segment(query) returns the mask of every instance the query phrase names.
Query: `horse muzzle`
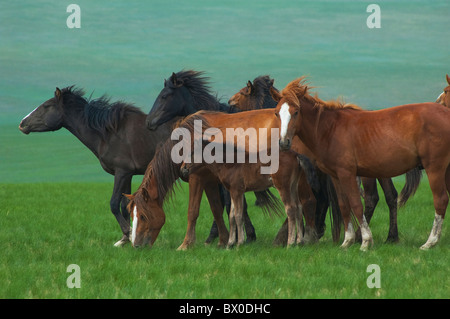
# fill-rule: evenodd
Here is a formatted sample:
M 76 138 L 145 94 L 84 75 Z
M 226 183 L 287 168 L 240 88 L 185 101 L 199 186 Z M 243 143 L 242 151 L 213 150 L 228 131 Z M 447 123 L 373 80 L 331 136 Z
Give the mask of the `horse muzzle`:
M 291 147 L 291 139 L 287 138 L 285 139 L 280 139 L 279 142 L 279 146 L 282 151 L 285 151 L 290 149 Z
M 24 122 L 23 119 L 19 125 L 19 130 L 23 133 L 27 135 L 31 132 L 31 130 L 27 124 L 26 126 Z

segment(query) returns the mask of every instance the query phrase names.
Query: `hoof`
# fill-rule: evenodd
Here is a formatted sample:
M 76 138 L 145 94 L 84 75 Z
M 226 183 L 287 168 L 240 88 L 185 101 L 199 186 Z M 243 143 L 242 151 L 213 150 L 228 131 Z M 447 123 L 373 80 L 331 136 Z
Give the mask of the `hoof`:
M 115 247 L 121 247 L 125 245 L 131 241 L 129 240 L 128 236 L 124 235 L 121 239 L 114 244 Z

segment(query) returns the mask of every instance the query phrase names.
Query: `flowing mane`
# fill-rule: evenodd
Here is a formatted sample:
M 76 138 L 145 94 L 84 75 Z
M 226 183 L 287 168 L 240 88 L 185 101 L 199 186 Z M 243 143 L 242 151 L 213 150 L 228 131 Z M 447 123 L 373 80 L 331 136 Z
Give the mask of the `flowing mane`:
M 188 70 L 183 70 L 175 74 L 178 85 L 182 85 L 188 89 L 192 96 L 195 105 L 198 110 L 223 110 L 228 111 L 229 107 L 228 105 L 220 103 L 217 97 L 211 93 L 211 88 L 209 84 L 210 78 L 203 76 L 204 72 L 200 71 Z M 173 80 L 173 74 L 168 82 L 167 80 L 166 82 L 170 87 L 174 87 Z
M 71 108 L 80 107 L 82 108 L 82 114 L 87 126 L 96 131 L 103 136 L 105 136 L 107 132 L 117 132 L 123 119 L 127 117 L 130 113 L 144 114 L 140 109 L 129 103 L 119 101 L 111 103 L 109 98 L 105 95 L 97 99 L 92 100 L 84 98 L 84 90 L 71 85 L 61 90 L 62 96 L 64 100 L 64 104 Z
M 303 76 L 289 83 L 282 91 L 282 95 L 287 99 L 295 103 L 296 99 L 298 102 L 298 98 L 302 98 L 313 104 L 314 106 L 319 108 L 331 110 L 336 109 L 348 109 L 361 110 L 361 108 L 355 104 L 345 103 L 339 100 L 334 100 L 324 101 L 318 97 L 317 93 L 314 94 L 314 96 L 310 95 L 309 92 L 312 87 L 307 85 L 306 77 Z
M 144 197 L 149 195 L 149 191 L 153 186 L 151 185 L 153 176 L 155 178 L 158 201 L 161 205 L 168 199 L 170 200 L 174 192 L 174 187 L 178 186 L 179 178 L 181 177 L 180 168 L 182 164 L 174 162 L 171 157 L 171 153 L 174 146 L 181 141 L 168 139 L 158 148 L 153 159 L 149 164 L 147 168 L 141 185 L 135 194 L 143 193 Z M 204 123 L 203 130 L 208 123 L 203 119 L 201 115 L 204 111 L 200 111 L 181 120 L 175 125 L 174 129 L 179 128 L 184 128 L 188 130 L 192 133 L 194 132 L 194 121 L 198 119 L 202 119 Z

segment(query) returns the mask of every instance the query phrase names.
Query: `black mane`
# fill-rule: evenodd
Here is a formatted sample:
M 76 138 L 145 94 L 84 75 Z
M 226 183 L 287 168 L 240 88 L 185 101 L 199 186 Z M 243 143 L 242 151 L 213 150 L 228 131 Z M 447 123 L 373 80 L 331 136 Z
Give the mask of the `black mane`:
M 253 80 L 253 86 L 255 89 L 255 97 L 258 99 L 257 108 L 275 108 L 277 104 L 271 96 L 270 92 L 270 88 L 273 87 L 277 92 L 278 90 L 273 86 L 274 80 L 267 75 L 259 76 Z
M 69 107 L 81 108 L 83 117 L 88 127 L 95 130 L 104 136 L 107 132 L 117 132 L 121 121 L 130 113 L 144 114 L 141 110 L 132 104 L 121 101 L 111 103 L 109 98 L 105 95 L 97 99 L 92 100 L 83 98 L 85 93 L 83 89 L 72 86 L 62 89 L 63 104 Z
M 182 82 L 184 87 L 186 87 L 190 92 L 194 101 L 194 104 L 197 110 L 214 110 L 219 111 L 230 112 L 230 107 L 228 104 L 222 103 L 218 100 L 217 96 L 212 95 L 211 90 L 209 83 L 209 77 L 204 77 L 204 72 L 200 71 L 188 70 L 183 70 L 175 74 L 177 81 Z M 172 84 L 172 76 L 167 83 Z

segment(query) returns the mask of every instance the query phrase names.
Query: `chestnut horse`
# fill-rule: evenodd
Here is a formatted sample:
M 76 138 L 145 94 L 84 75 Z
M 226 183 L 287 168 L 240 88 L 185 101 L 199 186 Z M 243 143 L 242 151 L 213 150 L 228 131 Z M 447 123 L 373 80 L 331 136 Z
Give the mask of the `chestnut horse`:
M 345 237 L 342 247 L 348 247 L 355 241 L 355 234 L 350 219 L 352 210 L 360 226 L 362 237 L 361 250 L 366 250 L 373 241 L 371 232 L 363 213 L 363 209 L 355 176 L 364 176 L 374 178 L 387 178 L 403 174 L 410 170 L 420 166 L 425 168 L 433 195 L 435 218 L 429 238 L 420 249 L 427 249 L 435 245 L 439 240 L 449 198 L 450 182 L 450 110 L 437 103 L 424 103 L 404 105 L 375 111 L 366 111 L 350 108 L 342 108 L 340 104 L 335 102 L 325 102 L 308 94 L 308 89 L 303 77 L 290 82 L 281 93 L 274 90 L 270 91 L 278 104 L 275 112 L 278 118 L 280 130 L 280 149 L 289 149 L 294 136 L 298 136 L 311 151 L 319 168 L 331 176 L 337 192 L 345 229 Z
M 341 218 L 337 203 L 331 193 L 333 186 L 328 177 L 317 169 L 316 173 L 318 176 L 320 186 L 317 191 L 310 190 L 310 197 L 302 197 L 302 205 L 306 216 L 309 212 L 314 213 L 315 225 L 318 239 L 322 237 L 325 231 L 325 219 L 330 203 L 331 205 L 331 211 L 332 237 L 336 243 L 339 239 Z M 277 104 L 270 94 L 270 88 L 276 89 L 274 86 L 274 80 L 267 75 L 256 77 L 251 83 L 250 79 L 245 86 L 230 98 L 228 103 L 232 106 L 243 111 L 255 110 L 256 109 L 275 108 Z M 286 243 L 285 237 L 287 236 L 287 218 L 275 240 L 275 244 Z M 294 150 L 299 153 L 306 151 L 302 145 L 301 141 L 297 137 L 295 144 Z M 309 185 L 304 184 L 302 189 L 298 191 L 304 194 L 308 191 Z
M 130 240 L 133 247 L 152 246 L 157 238 L 165 222 L 165 213 L 163 209 L 164 201 L 172 196 L 174 184 L 182 177 L 180 173 L 180 164 L 174 163 L 171 159 L 171 151 L 175 141 L 169 139 L 159 148 L 153 159 L 148 166 L 141 184 L 137 191 L 132 195 L 124 195 L 129 199 L 128 208 L 131 214 L 132 222 L 132 226 Z M 218 182 L 217 178 L 204 169 L 189 176 L 189 180 L 182 179 L 189 182 L 189 194 L 198 194 L 200 198 L 190 196 L 189 201 L 187 233 L 184 240 L 177 250 L 186 250 L 195 243 L 195 225 L 199 212 L 199 206 L 202 194 L 204 189 L 218 228 L 219 246 L 226 246 L 228 239 L 228 231 L 223 220 L 223 206 Z
M 243 209 L 243 196 L 245 192 L 252 191 L 266 191 L 269 187 L 274 186 L 278 191 L 283 202 L 288 220 L 288 232 L 287 247 L 291 246 L 296 243 L 299 244 L 303 243 L 303 226 L 302 207 L 299 200 L 298 187 L 300 179 L 305 181 L 305 175 L 311 185 L 316 183 L 314 168 L 308 158 L 292 151 L 282 152 L 279 156 L 279 167 L 276 172 L 269 174 L 261 174 L 262 163 L 259 161 L 251 162 L 249 153 L 246 153 L 245 162 L 237 162 L 237 148 L 233 148 L 234 156 L 233 163 L 228 163 L 222 159 L 219 161 L 196 163 L 183 163 L 181 170 L 184 177 L 186 177 L 200 168 L 207 168 L 213 175 L 217 177 L 230 193 L 232 202 L 230 216 L 229 214 L 230 233 L 228 247 L 237 246 L 244 244 Z M 273 209 L 268 213 L 274 213 Z M 311 235 L 307 231 L 306 236 Z M 201 118 L 200 113 L 197 117 Z M 219 145 L 225 147 L 225 144 Z M 237 228 L 237 237 L 235 233 Z
M 391 178 L 377 178 L 385 195 L 385 199 L 389 209 L 389 230 L 386 242 L 398 242 L 397 211 L 397 206 L 403 206 L 407 201 L 409 197 L 415 193 L 419 185 L 422 175 L 420 169 L 414 169 L 406 174 L 407 182 L 401 193 L 398 201 L 398 195 Z M 266 75 L 257 77 L 252 82 L 248 81 L 246 86 L 230 98 L 229 104 L 241 110 L 247 110 L 276 107 L 277 103 L 273 99 L 269 90 L 272 88 L 278 91 L 274 86 L 274 80 Z M 379 199 L 377 187 L 375 178 L 361 177 L 364 190 L 363 194 L 365 207 L 364 214 L 369 225 Z M 314 195 L 317 197 L 316 220 L 316 227 L 320 238 L 323 232 L 318 228 L 322 225 L 323 229 L 325 225 L 324 220 L 328 208 L 329 198 L 332 200 L 334 196 L 321 192 Z M 293 146 L 296 152 L 307 154 L 309 152 L 303 143 L 298 139 L 294 139 Z M 340 229 L 338 218 L 334 217 L 333 234 L 333 239 L 337 241 L 339 237 Z M 319 169 L 317 172 L 322 182 L 323 179 L 322 174 Z M 333 208 L 339 210 L 336 206 L 332 204 Z M 340 215 L 339 211 L 335 214 Z
M 153 245 L 159 233 L 165 222 L 165 214 L 163 208 L 164 201 L 172 195 L 174 186 L 180 178 L 189 182 L 189 197 L 188 224 L 185 239 L 177 250 L 185 250 L 195 243 L 195 231 L 196 221 L 199 215 L 199 207 L 203 190 L 205 190 L 218 229 L 219 241 L 219 247 L 227 244 L 229 238 L 227 230 L 223 220 L 223 204 L 220 196 L 219 179 L 206 168 L 201 168 L 190 174 L 188 179 L 181 177 L 181 162 L 173 161 L 173 150 L 180 142 L 172 133 L 172 137 L 161 146 L 148 166 L 141 185 L 133 195 L 126 195 L 129 200 L 128 209 L 131 213 L 133 223 L 131 241 L 134 247 Z M 273 196 L 268 192 L 254 192 L 268 210 L 276 208 Z M 193 136 L 193 128 L 192 121 L 189 117 L 182 121 L 174 131 L 175 132 L 185 129 Z
M 443 93 L 440 94 L 436 101 L 436 103 L 438 103 L 450 108 L 450 78 L 448 74 L 447 73 L 446 78 L 448 86 L 444 88 Z

